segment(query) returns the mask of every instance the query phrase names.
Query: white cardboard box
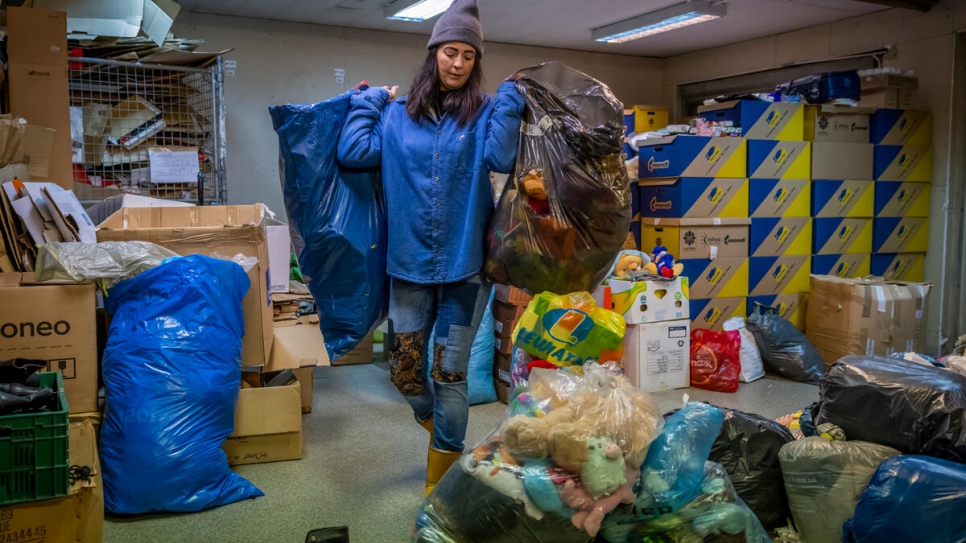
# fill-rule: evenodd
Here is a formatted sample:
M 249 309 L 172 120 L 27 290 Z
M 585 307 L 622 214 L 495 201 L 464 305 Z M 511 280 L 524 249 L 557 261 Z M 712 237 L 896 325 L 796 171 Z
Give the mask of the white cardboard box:
M 645 281 L 635 282 L 612 279 L 608 280 L 594 292 L 594 298 L 599 306 L 616 312 L 624 316 L 627 324 L 639 324 L 686 319 L 690 319 L 690 308 L 687 277 L 678 277 L 671 281 Z
M 676 321 L 658 322 L 649 324 L 629 325 L 625 335 L 623 364 L 625 373 L 633 385 L 650 392 L 690 387 L 690 321 L 686 319 Z
M 269 218 L 266 223 L 269 259 L 269 293 L 289 293 L 290 258 L 291 250 L 291 239 L 288 225 Z

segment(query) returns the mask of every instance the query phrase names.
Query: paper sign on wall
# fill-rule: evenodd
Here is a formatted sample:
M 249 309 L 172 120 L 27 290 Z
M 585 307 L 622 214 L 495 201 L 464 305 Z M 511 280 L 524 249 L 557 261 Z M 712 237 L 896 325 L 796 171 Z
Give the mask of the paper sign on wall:
M 155 184 L 176 183 L 196 183 L 200 169 L 197 150 L 179 151 L 155 150 L 151 149 L 149 153 L 150 167 L 150 181 Z

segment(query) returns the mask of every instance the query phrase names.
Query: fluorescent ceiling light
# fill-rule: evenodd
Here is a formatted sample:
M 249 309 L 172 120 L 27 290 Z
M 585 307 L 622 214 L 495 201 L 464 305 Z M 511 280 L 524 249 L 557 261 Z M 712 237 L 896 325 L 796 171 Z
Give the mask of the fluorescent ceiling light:
M 384 14 L 386 18 L 396 20 L 415 22 L 421 22 L 432 18 L 444 12 L 451 4 L 454 0 L 421 0 L 412 4 L 406 0 L 401 0 L 391 4 L 385 8 Z
M 685 3 L 673 6 L 592 30 L 592 37 L 595 41 L 611 43 L 622 43 L 633 40 L 719 18 L 725 16 L 727 7 L 723 4 L 715 5 L 710 1 L 700 0 L 692 0 Z

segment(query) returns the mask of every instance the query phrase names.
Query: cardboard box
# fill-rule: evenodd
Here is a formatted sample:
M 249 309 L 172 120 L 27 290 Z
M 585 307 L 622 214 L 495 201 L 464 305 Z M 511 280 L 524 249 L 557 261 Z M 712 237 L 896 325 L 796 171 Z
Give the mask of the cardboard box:
M 98 456 L 96 432 L 90 421 L 69 424 L 68 446 L 71 465 L 91 467 L 91 476 L 89 480 L 78 480 L 72 483 L 68 495 L 57 499 L 29 502 L 0 507 L 0 541 L 44 543 L 97 543 L 103 541 L 104 511 L 104 499 L 100 465 Z
M 91 284 L 33 284 L 33 274 L 0 273 L 0 338 L 0 360 L 19 358 L 48 360 L 48 370 L 62 372 L 70 413 L 98 411 L 98 363 L 95 286 Z
M 812 154 L 811 175 L 812 179 L 830 179 L 869 180 L 873 179 L 874 146 L 870 144 L 814 142 L 812 146 Z
M 755 218 L 751 220 L 749 255 L 753 257 L 767 257 L 785 255 L 811 255 L 812 231 L 812 219 L 807 217 L 782 217 L 780 218 Z
M 689 278 L 689 298 L 747 297 L 748 293 L 749 279 L 748 257 L 738 257 L 736 258 L 726 258 L 691 260 L 683 260 L 684 270 L 683 275 Z M 691 308 L 692 321 L 694 318 L 694 304 Z
M 805 331 L 807 302 L 809 295 L 805 293 L 796 293 L 792 294 L 784 294 L 768 296 L 752 297 L 748 298 L 747 308 L 747 312 L 750 316 L 754 311 L 757 304 L 778 309 L 779 315 L 788 320 L 801 331 Z
M 652 218 L 748 218 L 748 179 L 728 178 L 667 178 L 665 179 L 648 179 L 639 181 L 639 192 L 642 205 L 641 216 Z
M 925 253 L 902 253 L 900 254 L 875 254 L 871 256 L 871 275 L 882 277 L 887 280 L 921 282 L 925 281 Z
M 870 130 L 870 114 L 875 111 L 870 108 L 857 108 L 828 105 L 809 105 L 805 107 L 804 124 L 805 140 L 810 141 L 841 143 L 857 143 L 866 144 L 870 142 L 869 136 Z
M 806 179 L 811 178 L 811 143 L 799 141 L 748 140 L 748 178 L 783 178 Z
M 931 204 L 930 195 L 931 187 L 929 183 L 880 181 L 875 183 L 874 212 L 874 217 L 929 217 Z
M 330 361 L 323 337 L 319 328 L 318 316 L 302 316 L 297 320 L 274 321 L 273 334 L 274 338 L 268 363 L 263 367 L 263 372 L 274 372 L 290 369 L 308 368 L 330 365 Z
M 885 88 L 881 89 L 868 91 L 863 90 L 860 99 L 859 106 L 863 107 L 881 109 L 879 108 L 898 109 L 912 109 L 917 95 L 917 91 L 913 89 Z
M 508 387 L 510 386 L 511 382 L 512 355 L 496 352 L 494 354 L 494 379 Z
M 747 316 L 747 297 L 728 297 L 726 298 L 702 299 L 691 299 L 691 325 L 693 330 L 701 328 L 721 331 L 724 322 L 730 318 Z
M 931 284 L 877 280 L 851 279 L 813 275 L 806 321 L 806 335 L 821 355 L 827 367 L 848 354 L 872 354 L 885 355 L 905 351 L 920 352 L 923 345 L 924 317 Z
M 900 218 L 885 217 L 873 219 L 873 240 L 872 253 L 923 253 L 929 250 L 929 218 L 906 217 Z
M 522 305 L 518 306 L 494 300 L 491 309 L 494 319 L 495 351 L 508 355 L 512 352 L 513 342 L 512 333 L 521 317 L 526 310 L 526 306 Z
M 350 352 L 331 362 L 331 366 L 339 366 L 365 364 L 374 363 L 374 338 L 371 332 Z
M 624 341 L 624 356 L 622 361 L 625 374 L 634 386 L 653 392 L 672 389 L 684 388 L 690 386 L 690 324 L 688 320 L 678 320 L 628 326 Z
M 498 284 L 494 284 L 494 301 L 499 301 L 507 304 L 526 307 L 532 299 L 531 295 L 522 290 L 512 286 Z
M 260 263 L 249 271 L 251 286 L 242 303 L 245 320 L 245 334 L 243 340 L 243 365 L 248 366 L 264 366 L 269 360 L 273 338 L 273 311 L 268 288 L 269 263 L 267 238 L 265 228 L 266 208 L 263 204 L 226 206 L 122 208 L 100 224 L 97 233 L 97 241 L 147 241 L 158 244 L 182 255 L 197 253 L 207 255 L 218 254 L 229 256 L 240 254 L 257 257 Z
M 631 125 L 636 133 L 644 133 L 658 130 L 667 127 L 669 123 L 669 115 L 667 106 L 649 105 L 635 105 L 633 110 L 633 124 Z M 627 122 L 625 114 L 625 123 Z
M 875 183 L 871 181 L 839 180 L 813 180 L 812 185 L 812 201 L 811 208 L 813 217 L 842 217 L 871 218 L 874 212 L 875 190 Z
M 313 407 L 314 385 L 314 371 L 312 367 L 307 367 L 294 370 L 300 387 L 301 397 L 301 409 L 303 414 L 311 413 Z
M 659 245 L 667 247 L 668 252 L 680 260 L 725 257 L 741 257 L 749 255 L 749 229 L 750 219 L 727 218 L 711 219 L 652 219 L 644 218 L 642 222 L 642 247 L 652 248 Z
M 17 117 L 22 117 L 31 124 L 49 128 L 55 131 L 50 152 L 49 180 L 67 189 L 73 188 L 73 174 L 67 70 L 67 33 L 66 16 L 63 12 L 49 11 L 33 8 L 7 7 L 8 50 L 9 60 L 7 72 L 10 112 Z M 34 181 L 48 180 L 34 177 Z
M 869 74 L 861 77 L 861 85 L 863 92 L 888 88 L 914 90 L 918 90 L 918 78 L 885 73 L 880 73 L 876 74 Z
M 300 384 L 296 382 L 286 386 L 251 388 L 241 389 L 236 403 L 234 432 L 228 437 L 223 446 L 230 465 L 238 465 L 300 459 L 302 455 L 302 396 Z
M 498 400 L 504 404 L 508 404 L 509 400 L 510 387 L 502 382 L 496 381 L 494 384 Z
M 933 151 L 931 147 L 876 145 L 874 149 L 874 168 L 873 173 L 875 181 L 895 181 L 928 182 L 932 180 L 933 158 Z
M 689 319 L 689 286 L 687 277 L 678 277 L 670 281 L 644 281 L 636 282 L 611 279 L 606 281 L 594 291 L 593 295 L 598 306 L 611 310 L 624 316 L 627 324 L 641 324 L 662 321 Z
M 873 255 L 866 253 L 856 253 L 853 254 L 813 255 L 812 260 L 811 273 L 817 275 L 830 275 L 842 278 L 859 278 L 868 276 L 871 272 L 871 263 Z
M 893 109 L 878 109 L 871 118 L 871 130 L 869 142 L 878 145 L 895 145 L 928 146 L 932 145 L 933 118 L 931 113 L 922 111 Z
M 637 142 L 639 149 L 639 178 L 680 177 L 747 178 L 747 142 L 742 138 L 707 137 L 684 135 L 675 135 L 661 138 L 639 138 Z
M 749 257 L 749 296 L 757 296 L 800 293 L 807 293 L 810 286 L 811 263 L 808 255 L 783 255 L 770 257 Z
M 698 111 L 699 116 L 713 122 L 732 122 L 733 126 L 742 128 L 742 136 L 749 139 L 802 141 L 804 137 L 804 109 L 802 104 L 786 103 L 776 103 L 752 100 L 737 100 L 710 105 L 699 106 Z
M 805 179 L 750 179 L 749 184 L 749 216 L 753 218 L 782 217 L 810 217 L 811 180 Z
M 873 236 L 872 219 L 860 218 L 815 218 L 813 222 L 813 254 L 824 255 L 865 253 L 872 253 L 872 240 Z
M 289 292 L 289 281 L 291 261 L 291 239 L 288 225 L 272 219 L 266 219 L 266 232 L 268 245 L 270 292 Z

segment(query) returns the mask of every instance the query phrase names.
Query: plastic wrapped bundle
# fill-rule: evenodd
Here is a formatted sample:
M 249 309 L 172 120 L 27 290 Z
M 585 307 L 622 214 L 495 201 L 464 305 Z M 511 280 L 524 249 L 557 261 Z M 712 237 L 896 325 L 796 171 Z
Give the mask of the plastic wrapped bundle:
M 318 104 L 276 106 L 268 108 L 279 140 L 281 184 L 293 242 L 301 271 L 317 304 L 321 329 L 330 359 L 335 360 L 349 352 L 386 317 L 388 310 L 389 278 L 387 274 L 387 221 L 379 169 L 357 170 L 343 168 L 336 159 L 338 138 L 349 111 L 350 97 L 360 90 L 354 90 Z
M 844 539 L 845 543 L 877 543 L 885 541 L 900 541 L 905 543 L 966 542 L 966 517 L 963 513 L 966 502 L 966 465 L 928 457 L 907 455 L 892 458 L 882 462 L 855 508 L 855 516 L 844 524 Z
M 491 225 L 486 272 L 492 282 L 515 285 L 533 293 L 591 291 L 602 281 L 624 243 L 631 220 L 631 201 L 628 176 L 622 159 L 623 125 L 623 106 L 605 85 L 582 73 L 555 61 L 520 70 L 516 85 L 526 104 L 515 172 L 508 181 Z
M 39 247 L 36 268 L 36 280 L 40 282 L 54 280 L 89 281 L 98 281 L 105 287 L 110 287 L 125 279 L 131 278 L 146 270 L 157 267 L 166 259 L 179 256 L 176 253 L 152 243 L 140 241 L 122 242 L 80 243 L 76 242 L 53 242 Z
M 488 439 L 461 458 L 434 489 L 417 520 L 415 541 L 494 542 L 588 542 L 596 535 L 604 518 L 619 504 L 635 502 L 633 487 L 638 482 L 640 465 L 652 440 L 659 434 L 664 422 L 649 393 L 632 387 L 614 365 L 587 364 L 582 375 L 563 369 L 535 368 L 526 379 L 517 380 L 508 416 Z
M 786 525 L 790 515 L 781 468 L 778 458 L 779 452 L 784 445 L 794 440 L 788 429 L 774 421 L 755 414 L 720 407 L 724 414 L 724 422 L 711 450 L 709 460 L 721 464 L 727 472 L 736 492 L 755 514 L 767 531 Z
M 788 501 L 793 519 L 804 543 L 821 543 L 841 541 L 843 522 L 853 515 L 860 496 L 867 486 L 872 476 L 883 461 L 899 454 L 897 450 L 877 444 L 857 441 L 833 441 L 823 437 L 811 437 L 789 443 L 781 449 L 779 455 Z
M 840 426 L 851 439 L 873 442 L 893 447 L 907 454 L 922 454 L 966 463 L 966 377 L 950 371 L 900 359 L 875 356 L 857 355 L 843 358 L 830 368 L 820 386 L 820 403 L 813 413 L 816 424 L 830 423 Z

